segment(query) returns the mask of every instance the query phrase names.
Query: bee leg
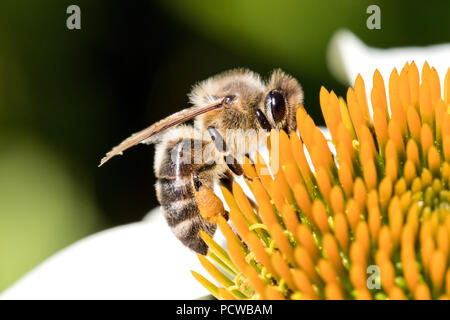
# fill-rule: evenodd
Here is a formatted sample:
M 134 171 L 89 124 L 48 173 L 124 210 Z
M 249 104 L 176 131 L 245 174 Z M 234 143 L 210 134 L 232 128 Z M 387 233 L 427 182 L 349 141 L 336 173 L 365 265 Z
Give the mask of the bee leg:
M 236 160 L 234 156 L 228 153 L 227 152 L 226 144 L 222 136 L 215 127 L 211 126 L 209 128 L 208 126 L 208 131 L 214 143 L 216 148 L 220 153 L 224 153 L 225 154 L 224 158 L 225 162 L 230 170 L 235 174 L 238 176 L 240 176 L 244 174 L 244 170 L 241 164 Z M 250 178 L 245 176 L 247 179 L 251 180 Z
M 209 222 L 213 223 L 217 223 L 218 217 L 222 216 L 228 220 L 228 214 L 225 209 L 221 200 L 210 188 L 202 183 L 199 177 L 198 172 L 194 171 L 192 174 L 192 180 L 195 190 L 195 197 L 200 214 L 202 218 Z
M 227 155 L 223 157 L 228 167 L 232 172 L 238 176 L 242 176 L 247 180 L 252 181 L 253 179 L 253 177 L 249 176 L 245 173 L 244 168 L 242 165 L 243 164 L 238 163 L 236 159 L 230 154 Z
M 196 192 L 200 191 L 199 190 L 203 185 L 199 178 L 197 171 L 194 171 L 192 174 L 192 181 Z
M 220 179 L 220 185 L 224 187 L 229 191 L 232 192 L 232 186 L 234 181 L 234 177 L 230 171 L 226 171 L 225 174 L 225 176 Z
M 242 166 L 231 154 L 228 154 L 224 156 L 224 158 L 225 162 L 230 170 L 235 174 L 238 176 L 240 176 L 244 174 L 244 170 Z
M 266 117 L 260 109 L 257 109 L 256 112 L 256 117 L 261 127 L 268 132 L 270 132 L 272 128 L 272 126 L 269 122 Z
M 227 150 L 225 141 L 224 141 L 222 136 L 218 130 L 214 127 L 213 126 L 209 126 L 207 129 L 210 135 L 212 140 L 214 143 L 217 150 L 221 153 L 226 153 Z

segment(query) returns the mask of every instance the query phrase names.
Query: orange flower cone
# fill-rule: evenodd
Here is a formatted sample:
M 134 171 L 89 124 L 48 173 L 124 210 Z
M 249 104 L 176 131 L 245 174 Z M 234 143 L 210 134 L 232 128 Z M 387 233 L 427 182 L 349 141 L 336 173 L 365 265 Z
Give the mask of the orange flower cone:
M 354 88 L 348 88 L 346 101 L 323 88 L 320 92 L 320 103 L 325 121 L 332 137 L 328 142 L 303 107 L 298 108 L 297 119 L 301 140 L 296 133 L 272 132 L 270 144 L 279 143 L 280 168 L 274 176 L 260 174 L 261 170 L 271 168 L 271 163 L 267 164 L 257 155 L 255 166 L 246 159 L 245 168 L 246 176 L 254 178 L 247 182 L 257 202 L 257 207 L 253 208 L 240 186 L 235 183 L 231 192 L 223 190 L 230 211 L 230 226 L 221 216 L 217 222 L 227 241 L 227 248 L 222 248 L 204 233 L 203 237 L 210 249 L 207 257 L 199 256 L 201 263 L 217 285 L 194 271 L 194 276 L 218 299 L 449 299 L 450 292 L 450 68 L 447 74 L 442 88 L 437 72 L 426 63 L 420 74 L 414 62 L 405 65 L 401 72 L 392 71 L 387 89 L 379 72 L 375 71 L 369 103 L 362 77 L 357 77 Z M 312 166 L 306 161 L 309 153 Z

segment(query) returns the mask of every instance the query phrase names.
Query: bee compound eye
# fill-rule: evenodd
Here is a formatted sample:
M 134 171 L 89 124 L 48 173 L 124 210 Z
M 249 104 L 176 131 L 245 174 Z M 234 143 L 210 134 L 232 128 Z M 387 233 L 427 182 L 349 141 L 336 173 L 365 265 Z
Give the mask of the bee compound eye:
M 278 90 L 271 90 L 267 95 L 265 101 L 267 110 L 271 109 L 270 110 L 273 118 L 275 122 L 279 122 L 284 118 L 286 110 L 286 106 L 285 99 L 284 95 Z

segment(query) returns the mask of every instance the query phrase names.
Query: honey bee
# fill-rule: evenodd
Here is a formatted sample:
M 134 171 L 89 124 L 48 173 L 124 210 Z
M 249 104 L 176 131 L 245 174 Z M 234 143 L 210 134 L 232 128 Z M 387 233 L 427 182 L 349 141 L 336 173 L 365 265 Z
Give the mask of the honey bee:
M 156 143 L 154 169 L 157 178 L 156 187 L 157 199 L 161 205 L 167 222 L 173 233 L 184 245 L 198 253 L 206 255 L 208 248 L 200 236 L 201 229 L 212 237 L 216 229 L 214 216 L 218 214 L 226 215 L 222 203 L 211 190 L 215 184 L 227 179 L 232 179 L 233 175 L 242 176 L 244 172 L 241 160 L 243 156 L 235 144 L 227 144 L 231 135 L 237 144 L 247 139 L 246 132 L 251 131 L 263 132 L 267 135 L 272 129 L 283 130 L 289 133 L 296 130 L 296 110 L 303 101 L 303 90 L 296 79 L 277 68 L 265 82 L 258 74 L 246 69 L 234 69 L 217 75 L 195 85 L 189 95 L 192 107 L 180 111 L 132 135 L 110 151 L 101 161 L 100 166 L 116 155 L 139 143 Z M 203 156 L 200 161 L 195 161 L 196 150 L 202 151 Z M 179 125 L 194 118 L 194 125 Z M 209 150 L 205 156 L 205 150 L 212 146 Z

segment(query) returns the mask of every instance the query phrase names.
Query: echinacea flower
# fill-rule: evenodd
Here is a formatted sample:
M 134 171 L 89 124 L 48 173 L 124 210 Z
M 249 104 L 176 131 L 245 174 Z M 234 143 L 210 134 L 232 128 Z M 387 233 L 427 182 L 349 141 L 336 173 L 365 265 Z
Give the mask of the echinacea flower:
M 320 103 L 325 121 L 332 138 L 328 142 L 302 106 L 298 108 L 297 119 L 299 134 L 272 131 L 270 136 L 271 160 L 268 165 L 257 154 L 254 165 L 248 161 L 244 166 L 246 176 L 250 178 L 246 181 L 257 203 L 250 201 L 239 184 L 235 183 L 231 192 L 224 188 L 222 192 L 229 208 L 230 225 L 222 216 L 217 222 L 227 241 L 227 248 L 222 248 L 205 233 L 203 238 L 210 248 L 208 255 L 199 257 L 201 263 L 218 285 L 193 270 L 194 277 L 217 298 L 226 299 L 448 299 L 450 295 L 450 270 L 449 266 L 450 226 L 450 68 L 447 72 L 442 89 L 437 71 L 425 62 L 420 76 L 416 63 L 406 64 L 399 74 L 395 68 L 391 73 L 387 89 L 380 73 L 375 70 L 370 98 L 366 96 L 365 84 L 361 76 L 357 77 L 353 88 L 348 89 L 346 100 L 323 88 L 320 92 Z M 262 175 L 263 169 L 270 169 L 274 175 Z M 279 154 L 279 168 L 271 161 Z M 274 144 L 280 149 L 275 155 Z
M 198 270 L 202 268 L 196 256 L 180 244 L 174 236 L 165 222 L 160 208 L 156 208 L 142 221 L 120 226 L 97 233 L 74 243 L 47 259 L 24 276 L 0 295 L 0 299 L 166 299 L 197 299 L 205 296 L 209 292 L 191 276 L 189 270 Z M 376 67 L 387 80 L 390 72 L 395 67 L 400 68 L 405 61 L 413 61 L 422 66 L 426 58 L 435 68 L 443 80 L 447 70 L 450 45 L 446 44 L 416 48 L 410 47 L 380 49 L 367 46 L 349 32 L 340 32 L 333 38 L 329 56 L 335 60 L 329 64 L 330 68 L 352 85 L 359 71 L 365 80 L 367 97 L 371 97 L 372 75 Z M 372 285 L 378 286 L 380 278 L 371 268 L 366 276 Z M 222 244 L 223 236 L 219 229 L 213 237 L 217 243 Z M 227 271 L 229 281 L 233 282 L 239 271 Z M 222 291 L 222 295 L 232 299 L 225 289 L 219 289 L 214 285 L 209 288 L 215 291 Z M 448 276 L 446 276 L 445 293 L 448 298 Z M 226 250 L 221 250 L 225 259 L 231 255 Z M 328 129 L 322 127 L 325 137 L 329 137 Z M 227 265 L 218 264 L 220 269 L 227 269 Z M 242 185 L 244 192 L 248 190 L 244 181 Z M 304 154 L 309 162 L 307 149 Z M 239 285 L 244 285 L 245 281 L 238 281 Z M 239 275 L 240 279 L 245 280 L 245 276 Z M 253 226 L 264 228 L 262 224 Z M 448 98 L 443 100 L 448 104 Z M 240 188 L 236 185 L 237 193 Z M 448 88 L 448 81 L 444 88 Z M 253 294 L 252 298 L 259 297 Z M 377 298 L 384 297 L 378 294 Z

